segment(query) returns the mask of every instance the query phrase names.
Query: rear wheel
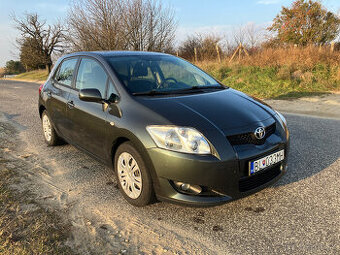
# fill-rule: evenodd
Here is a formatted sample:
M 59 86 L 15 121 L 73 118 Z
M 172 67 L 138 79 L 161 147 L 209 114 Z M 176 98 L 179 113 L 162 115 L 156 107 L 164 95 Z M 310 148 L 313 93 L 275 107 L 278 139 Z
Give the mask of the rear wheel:
M 154 194 L 152 185 L 152 181 L 149 173 L 146 167 L 143 159 L 139 152 L 136 150 L 130 142 L 126 142 L 119 146 L 116 152 L 114 162 L 116 175 L 119 187 L 125 199 L 131 204 L 137 206 L 144 206 L 150 204 L 153 200 Z
M 54 146 L 60 143 L 61 143 L 62 139 L 58 136 L 52 125 L 50 118 L 46 110 L 44 110 L 44 111 L 42 114 L 42 125 L 45 142 L 50 146 Z

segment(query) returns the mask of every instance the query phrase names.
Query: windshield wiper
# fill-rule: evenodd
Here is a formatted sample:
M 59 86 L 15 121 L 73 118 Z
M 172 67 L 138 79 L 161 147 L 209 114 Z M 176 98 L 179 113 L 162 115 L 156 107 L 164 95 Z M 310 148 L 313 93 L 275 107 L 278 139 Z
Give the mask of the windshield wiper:
M 162 95 L 177 94 L 189 92 L 193 91 L 198 92 L 204 92 L 205 89 L 225 89 L 225 87 L 219 85 L 217 86 L 195 86 L 183 89 L 176 90 L 162 91 L 154 90 L 143 92 L 136 92 L 132 94 L 135 96 L 145 96 Z
M 155 95 L 163 95 L 170 94 L 173 92 L 171 91 L 164 91 L 153 90 L 144 92 L 139 92 L 131 93 L 135 96 L 142 96 L 146 95 L 150 96 Z
M 181 89 L 172 91 L 172 93 L 178 93 L 195 92 L 203 92 L 208 89 L 225 89 L 225 87 L 219 85 L 217 86 L 193 86 L 189 88 Z
M 187 88 L 174 91 L 173 92 L 179 93 L 183 92 L 198 91 L 203 91 L 207 89 L 225 89 L 225 87 L 218 85 L 216 86 L 195 86 Z

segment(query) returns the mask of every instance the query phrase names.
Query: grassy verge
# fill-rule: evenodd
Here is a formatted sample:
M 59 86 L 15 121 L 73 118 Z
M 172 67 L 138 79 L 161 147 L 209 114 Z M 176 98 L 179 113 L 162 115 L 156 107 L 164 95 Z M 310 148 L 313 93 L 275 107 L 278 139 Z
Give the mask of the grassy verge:
M 254 96 L 262 98 L 293 98 L 320 94 L 335 91 L 340 92 L 340 52 L 336 51 L 332 53 L 326 48 L 321 50 L 317 47 L 307 46 L 309 47 L 291 47 L 272 49 L 264 49 L 257 52 L 249 57 L 245 57 L 238 61 L 237 60 L 230 63 L 228 59 L 221 63 L 210 61 L 203 61 L 198 63 L 199 66 L 225 84 L 229 86 Z
M 19 182 L 19 178 L 14 171 L 4 167 L 6 160 L 0 157 L 0 254 L 72 254 L 71 250 L 63 244 L 66 239 L 66 235 L 69 231 L 68 227 L 62 221 L 55 213 L 49 212 L 30 199 L 30 193 L 18 193 L 9 187 Z
M 240 90 L 248 94 L 261 98 L 275 98 L 279 99 L 294 98 L 306 96 L 317 95 L 334 91 L 340 91 L 340 67 L 321 64 L 316 65 L 312 68 L 305 70 L 288 66 L 266 66 L 262 67 L 258 66 L 250 66 L 237 64 L 231 65 L 227 64 L 205 63 L 199 63 L 198 65 L 219 80 L 224 84 L 236 89 Z
M 18 75 L 13 78 L 15 80 L 32 81 L 42 82 L 46 80 L 48 76 L 48 72 L 45 70 L 33 70 L 35 71 L 26 72 Z

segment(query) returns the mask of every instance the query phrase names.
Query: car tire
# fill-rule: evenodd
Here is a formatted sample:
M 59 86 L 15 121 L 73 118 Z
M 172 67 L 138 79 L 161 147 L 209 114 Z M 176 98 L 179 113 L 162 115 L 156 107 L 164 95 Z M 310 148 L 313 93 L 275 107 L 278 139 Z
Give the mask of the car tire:
M 41 117 L 43 133 L 45 142 L 50 146 L 54 146 L 62 143 L 63 140 L 58 136 L 53 126 L 49 116 L 46 110 L 44 110 L 42 114 L 42 119 Z
M 114 161 L 114 166 L 116 177 L 118 184 L 120 190 L 126 200 L 132 205 L 140 207 L 148 205 L 154 201 L 154 193 L 151 176 L 147 169 L 143 159 L 141 155 L 134 147 L 131 142 L 125 142 L 119 146 L 115 154 Z

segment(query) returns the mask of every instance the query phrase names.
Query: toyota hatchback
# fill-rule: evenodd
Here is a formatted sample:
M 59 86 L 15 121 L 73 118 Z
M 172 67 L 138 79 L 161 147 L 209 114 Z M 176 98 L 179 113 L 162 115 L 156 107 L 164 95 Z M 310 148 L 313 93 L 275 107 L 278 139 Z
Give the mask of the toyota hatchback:
M 156 199 L 199 206 L 214 205 L 237 199 L 258 191 L 278 180 L 286 171 L 289 137 L 285 118 L 266 104 L 241 92 L 225 86 L 195 66 L 184 60 L 167 54 L 143 52 L 81 52 L 64 56 L 58 60 L 47 81 L 39 90 L 39 113 L 42 120 L 43 134 L 48 145 L 52 146 L 64 141 L 71 144 L 109 166 L 114 170 L 119 187 L 126 200 L 133 205 L 142 206 L 149 204 Z

